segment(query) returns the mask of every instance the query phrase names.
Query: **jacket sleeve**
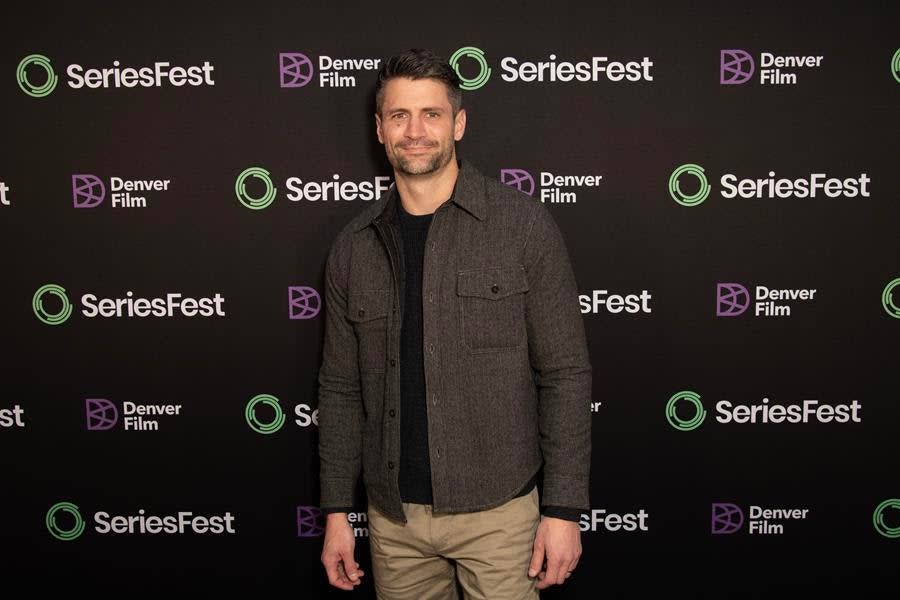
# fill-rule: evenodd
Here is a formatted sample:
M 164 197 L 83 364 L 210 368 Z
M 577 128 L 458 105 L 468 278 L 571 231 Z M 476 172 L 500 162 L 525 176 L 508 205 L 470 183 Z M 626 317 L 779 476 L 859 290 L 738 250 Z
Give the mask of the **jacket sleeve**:
M 323 509 L 353 506 L 355 489 L 361 469 L 363 419 L 358 362 L 358 343 L 352 323 L 347 319 L 349 261 L 348 242 L 339 235 L 326 260 L 324 293 L 325 311 L 325 329 L 322 362 L 318 377 L 320 482 L 321 486 L 320 505 Z
M 529 287 L 526 297 L 526 318 L 530 361 L 537 385 L 540 441 L 544 464 L 542 505 L 590 510 L 589 486 L 591 454 L 591 415 L 590 410 L 592 374 L 575 278 L 561 231 L 546 208 L 538 203 L 525 250 L 525 258 Z

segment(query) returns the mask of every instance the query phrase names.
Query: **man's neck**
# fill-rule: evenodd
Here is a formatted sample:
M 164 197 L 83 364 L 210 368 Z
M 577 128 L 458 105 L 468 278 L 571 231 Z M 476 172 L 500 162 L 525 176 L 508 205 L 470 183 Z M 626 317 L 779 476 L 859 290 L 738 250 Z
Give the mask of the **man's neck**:
M 422 215 L 434 213 L 440 205 L 450 198 L 456 182 L 459 170 L 455 156 L 446 166 L 438 171 L 424 175 L 410 175 L 395 173 L 396 186 L 404 209 L 408 213 L 414 215 Z

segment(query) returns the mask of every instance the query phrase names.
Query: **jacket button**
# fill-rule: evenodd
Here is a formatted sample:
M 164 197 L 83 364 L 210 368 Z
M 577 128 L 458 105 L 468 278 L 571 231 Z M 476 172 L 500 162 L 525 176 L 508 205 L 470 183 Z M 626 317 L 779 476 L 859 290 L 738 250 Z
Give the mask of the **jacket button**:
M 499 292 L 499 285 L 495 284 L 491 287 L 491 291 L 496 294 L 497 293 Z
M 358 312 L 358 316 L 361 318 L 365 316 L 365 311 L 364 309 L 360 309 Z
M 392 470 L 394 467 L 394 463 L 391 461 L 389 461 L 388 464 L 388 468 Z
M 390 409 L 389 411 L 389 415 L 390 417 L 394 417 L 395 415 L 396 414 L 394 409 Z
M 396 363 L 395 359 L 391 359 L 390 362 L 390 366 L 392 366 L 392 367 L 396 365 Z

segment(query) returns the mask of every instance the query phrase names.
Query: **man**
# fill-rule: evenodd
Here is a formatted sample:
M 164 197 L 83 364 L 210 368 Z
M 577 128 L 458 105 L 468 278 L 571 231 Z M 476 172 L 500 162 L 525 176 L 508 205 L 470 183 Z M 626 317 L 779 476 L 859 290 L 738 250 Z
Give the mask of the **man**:
M 560 231 L 542 203 L 482 175 L 467 162 L 457 162 L 455 142 L 462 139 L 466 125 L 458 76 L 452 67 L 429 51 L 409 50 L 384 62 L 376 88 L 376 133 L 394 170 L 395 184 L 384 198 L 367 207 L 340 232 L 329 253 L 325 277 L 326 325 L 319 399 L 321 482 L 321 506 L 327 520 L 322 560 L 331 584 L 347 591 L 359 585 L 363 574 L 354 558 L 354 537 L 347 517 L 360 471 L 366 488 L 374 582 L 379 599 L 456 598 L 456 577 L 468 597 L 495 599 L 537 597 L 540 589 L 564 582 L 574 570 L 581 554 L 579 517 L 589 506 L 591 372 L 574 277 Z M 536 476 L 543 465 L 540 510 Z

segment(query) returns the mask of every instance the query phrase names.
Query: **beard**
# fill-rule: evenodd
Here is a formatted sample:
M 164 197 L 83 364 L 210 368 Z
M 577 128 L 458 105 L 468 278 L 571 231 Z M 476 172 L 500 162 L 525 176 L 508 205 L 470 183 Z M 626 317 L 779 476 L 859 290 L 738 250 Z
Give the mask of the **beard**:
M 395 170 L 406 175 L 423 175 L 435 172 L 447 165 L 451 160 L 453 156 L 453 145 L 452 142 L 442 147 L 438 144 L 434 144 L 439 148 L 438 152 L 430 156 L 424 156 L 410 157 L 402 154 L 403 145 L 399 146 L 400 151 L 388 153 L 388 158 Z

